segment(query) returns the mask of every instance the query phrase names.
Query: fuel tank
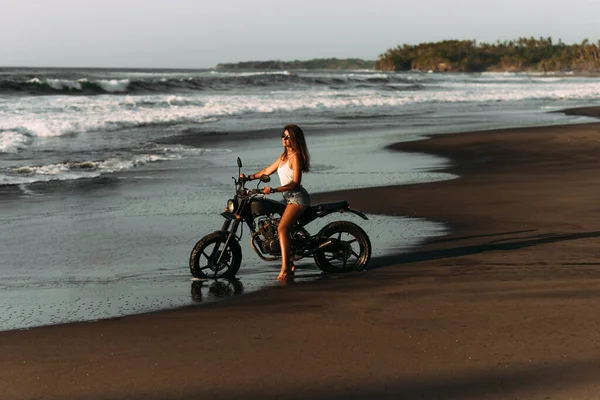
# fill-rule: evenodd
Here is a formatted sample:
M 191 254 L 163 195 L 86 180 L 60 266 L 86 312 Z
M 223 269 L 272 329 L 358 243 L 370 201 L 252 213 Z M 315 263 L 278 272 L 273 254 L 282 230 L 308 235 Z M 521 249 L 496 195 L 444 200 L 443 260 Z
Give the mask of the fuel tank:
M 284 203 L 277 201 L 269 199 L 259 198 L 255 198 L 251 200 L 250 209 L 253 215 L 265 215 L 275 213 L 282 215 L 286 206 Z

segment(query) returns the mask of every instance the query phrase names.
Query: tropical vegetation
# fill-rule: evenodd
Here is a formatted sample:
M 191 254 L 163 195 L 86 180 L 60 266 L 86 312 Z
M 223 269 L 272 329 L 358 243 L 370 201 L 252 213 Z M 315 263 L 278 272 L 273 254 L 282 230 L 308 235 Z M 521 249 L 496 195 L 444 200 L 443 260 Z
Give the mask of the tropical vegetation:
M 559 40 L 555 43 L 551 37 L 535 39 L 531 37 L 491 44 L 469 40 L 448 40 L 414 45 L 404 44 L 389 50 L 379 56 L 376 61 L 364 60 L 356 58 L 342 59 L 333 58 L 287 61 L 274 60 L 268 61 L 252 61 L 218 64 L 215 69 L 230 70 L 353 70 L 365 70 L 404 71 L 413 70 L 443 72 L 481 72 L 485 71 L 522 72 L 589 72 L 600 73 L 600 40 L 595 43 L 585 39 L 581 43 L 568 45 Z
M 550 37 L 536 39 L 532 37 L 490 44 L 467 40 L 449 40 L 433 43 L 423 43 L 416 45 L 401 45 L 380 55 L 375 64 L 375 70 L 398 71 L 414 70 L 444 72 L 478 72 L 485 71 L 532 72 L 563 71 L 586 72 L 600 72 L 600 40 L 596 43 L 592 43 L 587 39 L 578 44 L 568 45 L 559 40 L 555 44 Z

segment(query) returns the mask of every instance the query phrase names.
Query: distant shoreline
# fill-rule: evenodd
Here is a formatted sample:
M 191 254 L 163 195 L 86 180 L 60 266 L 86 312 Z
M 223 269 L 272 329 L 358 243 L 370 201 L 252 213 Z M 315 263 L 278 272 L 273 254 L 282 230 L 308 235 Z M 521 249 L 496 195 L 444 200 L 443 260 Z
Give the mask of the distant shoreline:
M 301 70 L 305 69 L 312 70 L 318 69 L 325 70 L 359 70 L 363 69 L 370 70 L 374 70 L 376 61 L 358 59 L 354 58 L 350 59 L 345 59 L 329 58 L 327 59 L 318 59 L 286 61 L 277 60 L 257 61 L 246 61 L 234 63 L 220 63 L 214 68 L 217 70 Z
M 370 69 L 380 71 L 409 71 L 416 70 L 428 72 L 532 72 L 545 73 L 551 71 L 590 73 L 600 73 L 600 45 L 586 40 L 579 44 L 567 45 L 560 40 L 556 42 L 550 37 L 537 39 L 533 37 L 489 44 L 470 40 L 450 40 L 414 45 L 402 44 L 379 55 L 376 61 L 363 60 L 358 58 L 339 59 L 333 58 L 312 59 L 305 61 L 296 60 L 292 61 L 271 60 L 263 61 L 249 61 L 217 65 L 215 69 L 267 69 L 271 70 L 300 69 Z
M 566 77 L 600 77 L 600 71 L 543 71 L 521 70 L 517 71 L 513 70 L 473 71 L 459 71 L 421 70 L 417 69 L 397 71 L 381 70 L 373 68 L 335 68 L 331 67 L 327 68 L 312 68 L 307 66 L 299 67 L 309 61 L 290 62 L 270 61 L 253 61 L 246 62 L 219 64 L 213 69 L 217 71 L 230 72 L 243 72 L 266 71 L 273 72 L 296 71 L 323 71 L 327 70 L 350 71 L 366 71 L 384 73 L 423 73 L 450 74 L 454 73 L 465 74 L 519 74 L 539 76 Z

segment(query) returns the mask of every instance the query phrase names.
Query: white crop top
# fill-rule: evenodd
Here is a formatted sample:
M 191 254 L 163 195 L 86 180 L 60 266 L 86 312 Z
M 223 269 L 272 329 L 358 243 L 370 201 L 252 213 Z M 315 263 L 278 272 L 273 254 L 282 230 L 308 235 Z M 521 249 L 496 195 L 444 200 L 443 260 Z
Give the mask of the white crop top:
M 289 166 L 289 158 L 282 166 L 280 162 L 277 172 L 279 176 L 280 181 L 280 185 L 283 186 L 287 185 L 293 181 L 293 171 Z

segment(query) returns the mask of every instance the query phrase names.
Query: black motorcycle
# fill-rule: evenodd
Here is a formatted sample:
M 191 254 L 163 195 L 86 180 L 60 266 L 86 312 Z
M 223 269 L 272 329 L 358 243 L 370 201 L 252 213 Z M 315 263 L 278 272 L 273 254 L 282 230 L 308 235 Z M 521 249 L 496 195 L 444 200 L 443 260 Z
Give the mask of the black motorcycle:
M 265 198 L 263 190 L 259 188 L 261 182 L 265 183 L 270 181 L 269 175 L 262 175 L 256 189 L 245 189 L 246 179 L 233 177 L 236 190 L 234 198 L 228 200 L 226 209 L 221 215 L 226 219 L 221 229 L 207 235 L 198 241 L 191 252 L 189 263 L 191 273 L 194 277 L 215 279 L 222 278 L 233 279 L 240 268 L 242 258 L 242 253 L 239 243 L 242 234 L 237 236 L 238 229 L 245 223 L 250 231 L 250 246 L 263 261 L 277 261 L 282 259 L 277 227 L 286 206 L 284 203 Z M 369 237 L 361 227 L 349 221 L 337 221 L 327 224 L 315 235 L 311 235 L 304 227 L 311 222 L 335 212 L 349 212 L 357 215 L 366 220 L 368 219 L 362 212 L 352 209 L 347 201 L 311 205 L 299 218 L 291 230 L 291 259 L 296 260 L 312 256 L 320 269 L 326 273 L 332 273 L 363 270 L 370 260 L 371 254 L 371 245 Z M 238 156 L 238 177 L 243 164 Z

